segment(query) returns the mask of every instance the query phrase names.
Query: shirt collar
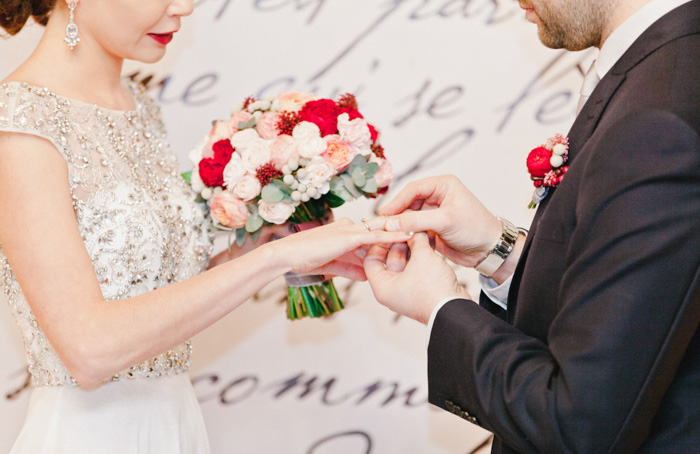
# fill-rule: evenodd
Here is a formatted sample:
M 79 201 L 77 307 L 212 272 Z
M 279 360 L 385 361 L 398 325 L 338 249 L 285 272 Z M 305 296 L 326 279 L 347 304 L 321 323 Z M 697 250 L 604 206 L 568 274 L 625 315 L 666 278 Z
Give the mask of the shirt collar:
M 603 45 L 594 63 L 596 71 L 601 80 L 622 56 L 643 33 L 654 23 L 663 16 L 672 10 L 692 0 L 652 0 L 631 16 L 613 31 Z

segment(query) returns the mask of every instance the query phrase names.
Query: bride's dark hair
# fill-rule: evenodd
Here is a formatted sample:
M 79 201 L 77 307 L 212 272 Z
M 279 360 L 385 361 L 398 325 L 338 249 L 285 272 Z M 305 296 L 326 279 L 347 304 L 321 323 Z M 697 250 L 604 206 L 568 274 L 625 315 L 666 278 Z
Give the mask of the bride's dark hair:
M 15 35 L 23 28 L 30 16 L 38 23 L 42 25 L 46 25 L 49 14 L 58 0 L 2 0 L 0 3 L 0 25 L 9 35 Z

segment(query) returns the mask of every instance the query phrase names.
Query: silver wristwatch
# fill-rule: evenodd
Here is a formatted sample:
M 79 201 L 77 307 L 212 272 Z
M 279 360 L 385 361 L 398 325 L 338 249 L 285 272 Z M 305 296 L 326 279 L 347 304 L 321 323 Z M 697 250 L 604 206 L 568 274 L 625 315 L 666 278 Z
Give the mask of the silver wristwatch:
M 497 243 L 493 248 L 479 264 L 475 268 L 479 273 L 486 277 L 491 277 L 504 262 L 513 249 L 519 233 L 515 226 L 509 221 L 498 217 L 502 224 L 502 233 L 500 238 Z

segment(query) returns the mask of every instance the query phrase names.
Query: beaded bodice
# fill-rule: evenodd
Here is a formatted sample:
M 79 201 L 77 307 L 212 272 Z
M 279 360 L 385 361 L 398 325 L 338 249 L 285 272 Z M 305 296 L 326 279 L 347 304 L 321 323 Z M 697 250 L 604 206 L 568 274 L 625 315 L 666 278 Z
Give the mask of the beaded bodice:
M 125 82 L 134 95 L 136 110 L 126 112 L 109 110 L 59 96 L 47 90 L 19 83 L 0 84 L 0 131 L 28 133 L 51 141 L 66 161 L 77 225 L 94 266 L 95 274 L 106 301 L 132 297 L 196 275 L 206 268 L 212 248 L 212 238 L 201 209 L 194 202 L 194 194 L 180 176 L 176 159 L 169 149 L 159 107 L 133 84 Z M 29 368 L 34 386 L 60 386 L 77 384 L 63 365 L 35 319 L 0 244 L 0 275 L 5 294 L 23 335 Z M 122 372 L 111 379 L 152 377 L 186 371 L 190 363 L 191 345 L 187 342 L 150 360 Z

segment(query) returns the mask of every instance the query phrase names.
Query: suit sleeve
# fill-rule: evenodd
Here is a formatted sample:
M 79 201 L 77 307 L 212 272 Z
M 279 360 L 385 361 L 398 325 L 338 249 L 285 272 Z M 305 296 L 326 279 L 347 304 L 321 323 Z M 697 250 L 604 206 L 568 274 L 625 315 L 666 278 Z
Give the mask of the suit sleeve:
M 499 436 L 508 445 L 522 452 L 636 452 L 649 434 L 650 424 L 700 323 L 700 140 L 696 131 L 672 114 L 661 112 L 642 112 L 629 116 L 590 140 L 584 150 L 592 156 L 579 164 L 585 165 L 576 198 L 576 222 L 564 248 L 566 265 L 560 281 L 536 284 L 558 286 L 557 311 L 544 342 L 529 336 L 471 302 L 457 299 L 445 305 L 437 314 L 428 350 L 429 402 L 473 420 Z

